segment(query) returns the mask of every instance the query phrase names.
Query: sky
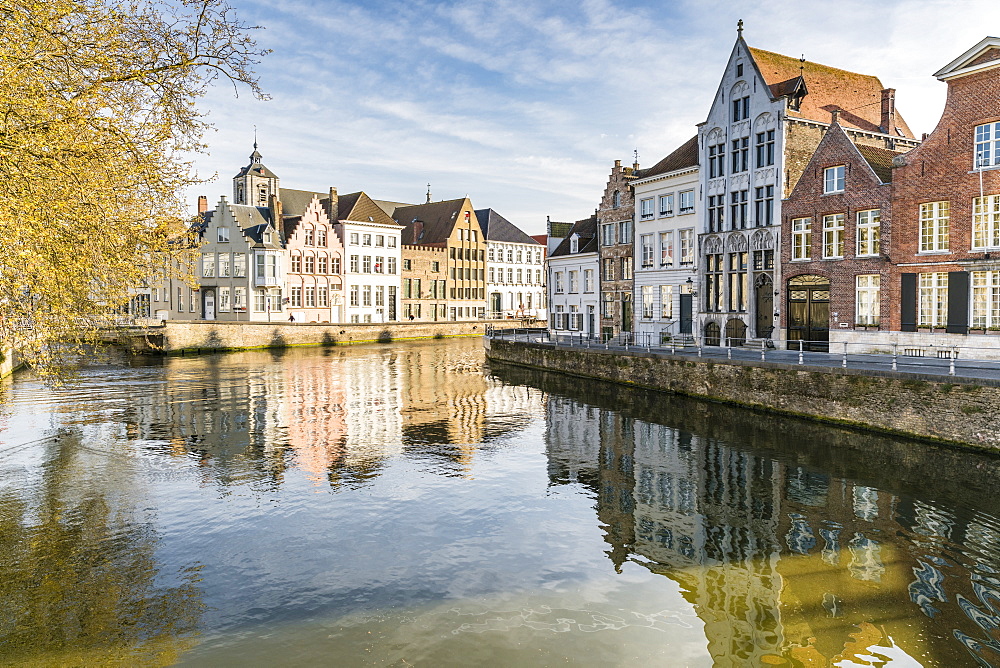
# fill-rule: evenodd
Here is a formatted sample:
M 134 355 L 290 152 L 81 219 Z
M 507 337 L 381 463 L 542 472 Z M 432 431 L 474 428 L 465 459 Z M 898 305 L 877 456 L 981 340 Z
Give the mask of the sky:
M 744 20 L 744 39 L 752 46 L 879 77 L 884 86 L 897 88 L 896 106 L 916 135 L 933 130 L 943 107 L 947 87 L 931 75 L 988 35 L 1000 35 L 1000 0 L 773 1 L 769 2 L 558 0 L 476 0 L 444 2 L 421 0 L 229 0 L 242 21 L 263 27 L 252 34 L 260 46 L 272 49 L 255 70 L 271 100 L 259 102 L 247 90 L 220 83 L 199 103 L 215 127 L 205 138 L 208 153 L 194 157 L 201 178 L 216 177 L 187 193 L 191 202 L 204 193 L 213 207 L 222 195 L 231 196 L 231 179 L 249 160 L 255 132 L 264 163 L 281 178 L 282 187 L 326 192 L 331 185 L 343 194 L 363 190 L 376 199 L 418 203 L 425 201 L 428 182 L 435 201 L 469 196 L 475 208 L 492 208 L 530 234 L 544 234 L 546 218 L 571 222 L 594 213 L 615 160 L 631 165 L 638 150 L 640 167 L 651 166 L 691 137 L 705 118 L 737 36 L 737 20 Z

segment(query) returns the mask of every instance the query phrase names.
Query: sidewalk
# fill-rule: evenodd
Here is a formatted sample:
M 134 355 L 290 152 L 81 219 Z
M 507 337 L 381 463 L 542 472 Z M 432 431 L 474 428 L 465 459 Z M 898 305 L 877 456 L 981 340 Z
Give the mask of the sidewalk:
M 816 352 L 776 349 L 752 349 L 740 347 L 706 346 L 700 348 L 690 345 L 683 347 L 607 344 L 594 340 L 571 340 L 564 338 L 553 340 L 544 332 L 498 331 L 493 332 L 491 338 L 506 341 L 519 341 L 563 348 L 582 350 L 616 351 L 640 354 L 662 355 L 724 361 L 732 360 L 742 364 L 765 363 L 814 368 L 841 369 L 869 371 L 887 375 L 906 375 L 918 380 L 920 376 L 936 377 L 950 377 L 957 381 L 989 381 L 984 384 L 1000 386 L 1000 360 L 987 360 L 943 358 L 912 356 L 897 354 L 845 353 L 844 351 Z

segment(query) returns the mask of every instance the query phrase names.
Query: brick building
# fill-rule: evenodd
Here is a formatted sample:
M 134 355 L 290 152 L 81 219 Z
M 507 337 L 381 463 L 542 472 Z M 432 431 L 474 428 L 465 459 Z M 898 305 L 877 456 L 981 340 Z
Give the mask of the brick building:
M 437 321 L 447 319 L 447 284 L 446 273 L 448 265 L 447 248 L 407 244 L 410 239 L 404 236 L 402 250 L 401 295 L 402 315 L 403 321 Z
M 899 269 L 899 279 L 889 286 L 889 301 L 900 306 L 891 313 L 890 325 L 893 330 L 967 334 L 971 330 L 983 332 L 1000 327 L 1000 141 L 1000 38 L 987 37 L 934 75 L 948 84 L 947 100 L 939 124 L 920 146 L 895 160 L 893 206 L 896 228 L 890 256 Z
M 630 167 L 622 167 L 620 160 L 616 159 L 597 213 L 600 266 L 601 316 L 601 335 L 607 337 L 615 336 L 624 331 L 631 332 L 633 324 L 633 259 L 634 197 L 631 185 L 638 163 Z
M 788 198 L 782 201 L 781 290 L 785 305 L 781 312 L 781 327 L 790 348 L 797 348 L 801 340 L 806 350 L 827 350 L 831 329 L 878 329 L 882 314 L 890 311 L 888 297 L 879 287 L 889 283 L 894 272 L 886 256 L 891 243 L 891 198 L 892 160 L 900 154 L 886 148 L 853 142 L 838 122 L 839 112 L 833 111 L 831 124 Z

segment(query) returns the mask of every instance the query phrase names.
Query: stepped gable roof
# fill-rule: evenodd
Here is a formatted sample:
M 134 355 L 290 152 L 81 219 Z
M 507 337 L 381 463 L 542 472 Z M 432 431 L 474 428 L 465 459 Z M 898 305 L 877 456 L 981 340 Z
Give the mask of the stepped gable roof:
M 397 224 L 393 218 L 363 191 L 338 196 L 338 220 L 346 220 L 358 222 L 373 222 L 378 224 L 393 225 Z M 329 205 L 329 196 L 321 200 Z
M 460 211 L 468 204 L 468 198 L 457 199 L 395 208 L 394 215 L 395 220 L 404 227 L 402 238 L 404 244 L 409 240 L 410 245 L 445 245 L 452 233 Z M 422 234 L 417 238 L 413 238 L 414 221 L 419 221 L 423 223 Z
M 699 166 L 698 136 L 696 135 L 650 168 L 637 170 L 635 176 L 640 179 L 667 173 L 687 168 Z
M 586 219 L 580 220 L 573 224 L 571 229 L 567 235 L 556 248 L 549 257 L 554 257 L 575 255 L 570 252 L 570 246 L 571 237 L 575 234 L 579 235 L 580 241 L 577 254 L 598 252 L 597 233 L 597 216 L 594 215 Z
M 290 217 L 303 215 L 313 197 L 322 199 L 328 196 L 324 193 L 317 193 L 309 191 L 281 188 L 279 190 L 279 198 L 281 202 L 283 215 L 286 219 Z
M 882 183 L 890 183 L 892 180 L 892 171 L 893 159 L 904 152 L 892 151 L 884 148 L 855 143 L 855 145 L 861 155 L 870 166 Z
M 802 99 L 799 111 L 788 109 L 788 116 L 828 123 L 831 111 L 840 109 L 840 124 L 869 132 L 881 132 L 881 109 L 883 85 L 877 77 L 860 74 L 808 61 L 803 62 L 798 59 L 753 47 L 748 47 L 758 70 L 771 90 L 772 98 L 789 95 L 804 84 L 806 94 Z M 888 133 L 913 139 L 912 133 L 897 109 L 895 115 L 896 127 L 888 129 Z
M 486 240 L 509 243 L 530 244 L 534 245 L 538 243 L 535 239 L 525 233 L 519 228 L 492 209 L 482 209 L 474 211 Z
M 574 226 L 575 223 L 550 221 L 549 224 L 549 232 L 551 237 L 556 238 L 564 238 L 569 236 L 570 232 Z

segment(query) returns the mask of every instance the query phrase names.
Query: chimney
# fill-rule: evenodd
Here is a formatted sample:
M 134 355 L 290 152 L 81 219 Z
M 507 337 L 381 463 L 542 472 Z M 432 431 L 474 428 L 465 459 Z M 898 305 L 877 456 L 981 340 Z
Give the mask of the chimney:
M 615 160 L 614 165 L 615 168 L 617 169 L 621 167 L 621 160 L 619 159 L 620 160 Z
M 207 196 L 202 195 L 198 197 L 198 208 L 197 210 L 199 215 L 202 215 L 206 213 L 208 209 L 208 205 Z
M 840 109 L 835 109 L 831 111 L 831 125 L 839 125 L 839 119 Z
M 883 133 L 890 134 L 895 134 L 896 122 L 895 99 L 895 89 L 888 88 L 881 91 L 881 113 L 880 128 Z
M 272 226 L 284 237 L 284 229 L 281 203 L 276 194 L 271 194 L 268 198 L 268 206 L 271 218 Z
M 329 198 L 327 214 L 331 221 L 334 225 L 339 219 L 339 199 L 337 189 L 334 187 L 330 187 L 328 196 Z
M 423 233 L 424 225 L 423 221 L 416 219 L 413 223 L 413 236 L 412 245 L 418 245 L 421 233 Z

